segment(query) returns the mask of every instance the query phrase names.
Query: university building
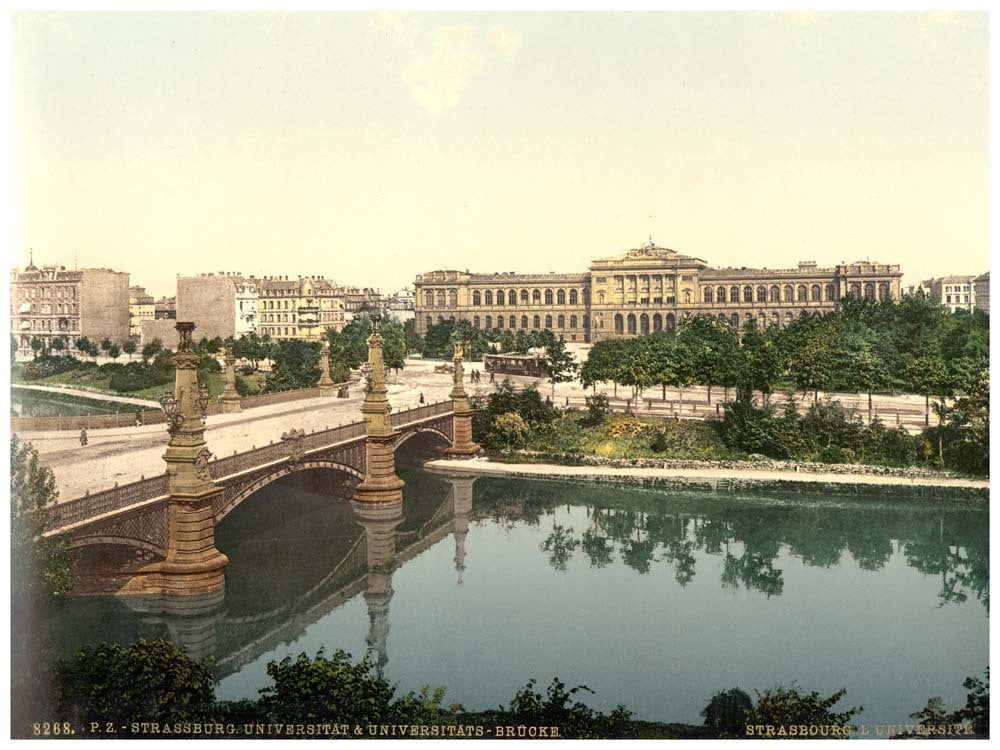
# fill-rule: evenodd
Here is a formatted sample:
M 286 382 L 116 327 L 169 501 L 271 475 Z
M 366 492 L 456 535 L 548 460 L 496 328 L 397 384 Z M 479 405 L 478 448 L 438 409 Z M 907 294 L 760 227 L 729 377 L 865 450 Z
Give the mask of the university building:
M 31 353 L 31 339 L 38 338 L 47 348 L 57 336 L 65 341 L 65 351 L 73 352 L 77 338 L 86 337 L 95 343 L 107 338 L 118 345 L 129 338 L 129 274 L 108 269 L 90 269 L 68 270 L 61 266 L 35 267 L 32 261 L 24 270 L 11 269 L 11 333 L 21 354 Z
M 610 337 L 633 336 L 674 329 L 682 319 L 697 315 L 711 316 L 737 327 L 752 319 L 762 326 L 785 326 L 798 317 L 837 310 L 842 299 L 848 296 L 876 300 L 899 300 L 901 272 L 899 266 L 865 261 L 822 267 L 811 261 L 801 261 L 794 269 L 740 268 L 712 268 L 703 260 L 650 244 L 622 255 L 594 260 L 584 274 L 526 274 L 504 273 L 482 274 L 451 270 L 419 274 L 415 281 L 416 331 L 423 336 L 429 326 L 448 320 L 468 320 L 475 328 L 522 330 L 548 328 L 568 341 L 591 342 Z

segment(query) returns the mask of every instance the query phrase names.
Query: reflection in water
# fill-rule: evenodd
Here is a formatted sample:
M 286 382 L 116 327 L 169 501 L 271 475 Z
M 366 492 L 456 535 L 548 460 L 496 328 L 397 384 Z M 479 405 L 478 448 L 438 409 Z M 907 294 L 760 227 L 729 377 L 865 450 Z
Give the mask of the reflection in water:
M 404 503 L 373 508 L 350 502 L 351 486 L 333 471 L 311 470 L 290 475 L 261 490 L 218 524 L 215 543 L 230 558 L 225 590 L 209 597 L 82 597 L 68 603 L 49 625 L 57 654 L 64 657 L 83 644 L 167 637 L 197 657 L 212 656 L 222 698 L 253 697 L 268 681 L 263 665 L 287 654 L 344 648 L 356 656 L 371 648 L 379 668 L 404 690 L 444 684 L 450 700 L 485 708 L 507 700 L 530 677 L 559 677 L 600 689 L 593 705 L 624 703 L 644 718 L 700 722 L 697 714 L 714 691 L 739 685 L 749 690 L 797 680 L 805 687 L 834 691 L 846 685 L 851 703 L 866 705 L 865 721 L 900 721 L 935 694 L 960 703 L 962 679 L 985 666 L 988 595 L 988 514 L 973 504 L 947 506 L 857 500 L 663 493 L 606 486 L 492 478 L 450 477 L 423 471 L 405 471 Z M 80 558 L 86 593 L 95 594 L 102 581 L 114 591 L 149 555 L 106 547 Z M 829 672 L 829 686 L 810 681 Z

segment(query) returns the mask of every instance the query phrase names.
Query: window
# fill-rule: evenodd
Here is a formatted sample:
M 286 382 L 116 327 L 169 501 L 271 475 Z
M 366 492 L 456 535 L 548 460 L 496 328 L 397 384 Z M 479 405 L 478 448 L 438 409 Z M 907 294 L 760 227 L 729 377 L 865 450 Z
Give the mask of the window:
M 510 290 L 508 293 L 508 304 L 511 306 L 516 306 L 517 302 L 517 295 L 515 290 Z
M 548 314 L 545 318 L 545 326 L 548 330 L 552 328 L 552 316 Z
M 690 303 L 691 301 L 691 291 L 689 290 L 684 290 L 683 293 L 683 299 L 684 303 Z
M 545 289 L 545 305 L 553 305 L 553 291 L 550 289 Z
M 539 315 L 535 315 L 534 317 L 533 315 L 533 322 L 532 324 L 534 329 L 539 329 L 541 321 L 540 322 L 540 317 Z
M 566 305 L 566 295 L 565 290 L 559 289 L 557 292 L 557 305 Z
M 571 315 L 570 318 L 570 328 L 573 329 L 577 328 L 577 316 L 575 315 Z
M 776 303 L 780 302 L 780 290 L 778 286 L 775 285 L 770 287 L 770 301 Z
M 457 290 L 449 290 L 448 295 L 448 303 L 449 307 L 453 308 L 457 307 Z
M 739 303 L 739 288 L 733 285 L 730 289 L 730 302 L 735 303 Z
M 802 302 L 807 302 L 807 290 L 804 284 L 797 287 L 797 301 Z
M 528 327 L 528 317 L 525 315 L 521 317 L 521 328 L 523 329 L 527 329 Z
M 509 328 L 513 330 L 514 329 L 516 329 L 516 319 L 514 315 L 509 316 Z
M 504 328 L 504 318 L 502 315 L 498 315 L 500 316 L 497 316 L 496 326 L 499 330 Z
M 536 304 L 541 304 L 541 294 L 540 290 L 536 289 L 532 291 L 532 303 L 538 305 Z
M 565 316 L 563 315 L 559 315 L 557 319 L 557 324 L 559 329 L 564 329 L 565 327 Z
M 811 290 L 811 301 L 816 302 L 821 302 L 821 287 L 818 285 L 812 285 Z
M 834 288 L 832 284 L 827 284 L 825 287 L 825 301 L 834 301 Z
M 484 294 L 485 300 L 485 306 L 493 306 L 493 292 L 490 290 L 486 290 Z M 486 320 L 491 320 L 488 316 Z M 488 323 L 487 328 L 491 327 Z
M 442 290 L 438 290 L 436 296 L 436 306 L 441 308 L 445 307 L 445 292 Z M 287 301 L 286 303 L 286 309 L 287 307 Z
M 520 295 L 520 300 L 522 305 L 527 305 L 529 300 L 529 294 L 527 290 L 521 290 Z
M 578 292 L 575 288 L 569 291 L 569 304 L 574 305 L 578 304 Z
M 497 290 L 496 295 L 496 306 L 503 306 L 505 297 L 504 296 L 504 290 Z M 498 327 L 502 327 L 501 326 L 498 320 Z
M 743 302 L 747 303 L 751 303 L 753 300 L 753 291 L 752 287 L 748 286 L 743 286 Z
M 473 326 L 477 329 L 481 327 L 481 321 L 479 316 L 474 316 L 473 321 Z
M 710 287 L 706 287 L 703 292 L 703 301 L 708 304 L 713 304 L 713 289 Z
M 757 302 L 762 303 L 767 301 L 767 291 L 766 287 L 762 286 L 758 286 L 756 292 L 756 298 Z
M 473 292 L 473 306 L 481 306 L 482 302 L 481 293 L 478 289 Z

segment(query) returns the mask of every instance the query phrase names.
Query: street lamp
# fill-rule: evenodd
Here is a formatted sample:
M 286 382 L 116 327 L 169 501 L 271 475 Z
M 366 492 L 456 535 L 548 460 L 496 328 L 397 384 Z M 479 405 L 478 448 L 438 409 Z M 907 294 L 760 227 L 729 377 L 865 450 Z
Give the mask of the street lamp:
M 198 391 L 198 404 L 203 420 L 206 416 L 210 399 L 209 390 L 204 386 L 199 386 Z
M 167 418 L 167 428 L 170 435 L 174 435 L 178 430 L 182 421 L 181 416 L 178 410 L 179 406 L 178 400 L 171 394 L 167 393 L 160 397 L 159 402 Z

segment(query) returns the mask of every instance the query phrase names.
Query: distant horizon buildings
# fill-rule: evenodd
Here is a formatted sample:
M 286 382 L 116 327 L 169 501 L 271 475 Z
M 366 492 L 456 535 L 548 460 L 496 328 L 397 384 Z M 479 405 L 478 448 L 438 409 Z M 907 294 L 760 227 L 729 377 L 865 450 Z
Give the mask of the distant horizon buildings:
M 917 285 L 908 286 L 908 291 L 913 292 L 920 290 L 953 312 L 963 310 L 971 312 L 977 308 L 989 313 L 989 271 L 979 275 L 953 275 L 923 280 Z

